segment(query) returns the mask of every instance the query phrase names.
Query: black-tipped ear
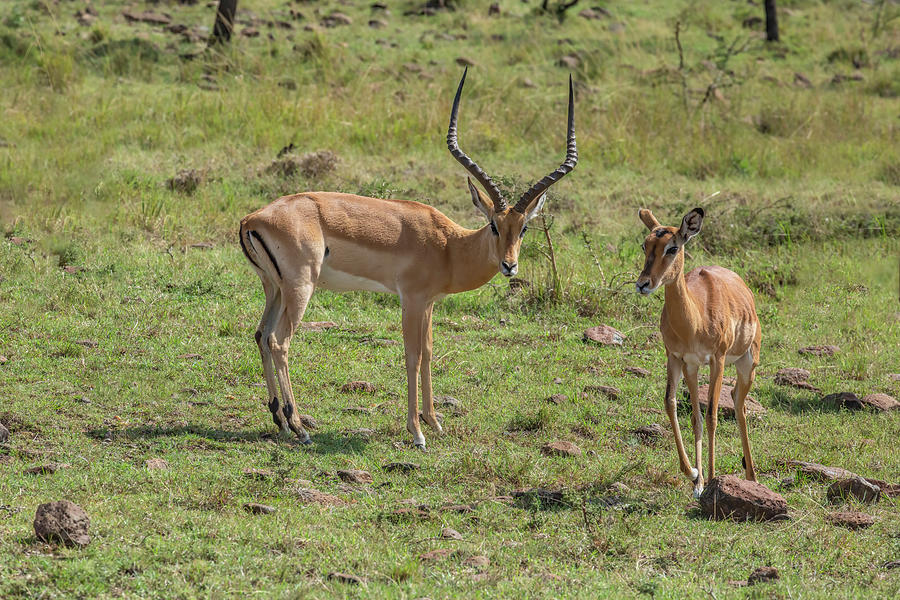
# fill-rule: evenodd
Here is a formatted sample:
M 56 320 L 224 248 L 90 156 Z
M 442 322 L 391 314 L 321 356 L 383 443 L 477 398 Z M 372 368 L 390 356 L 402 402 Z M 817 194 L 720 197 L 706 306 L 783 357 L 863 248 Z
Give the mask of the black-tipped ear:
M 682 243 L 686 242 L 700 232 L 704 215 L 704 210 L 701 208 L 695 208 L 686 215 L 684 217 L 679 231 L 679 235 L 682 239 Z

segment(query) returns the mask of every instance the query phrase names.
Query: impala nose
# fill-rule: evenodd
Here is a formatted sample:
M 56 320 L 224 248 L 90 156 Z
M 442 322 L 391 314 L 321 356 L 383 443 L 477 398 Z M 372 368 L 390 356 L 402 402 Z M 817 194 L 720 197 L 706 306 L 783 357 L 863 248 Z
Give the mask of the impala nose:
M 505 261 L 501 262 L 501 271 L 504 276 L 511 277 L 517 273 L 517 263 L 513 263 L 511 264 Z
M 649 281 L 639 282 L 634 283 L 637 291 L 643 295 L 649 294 Z

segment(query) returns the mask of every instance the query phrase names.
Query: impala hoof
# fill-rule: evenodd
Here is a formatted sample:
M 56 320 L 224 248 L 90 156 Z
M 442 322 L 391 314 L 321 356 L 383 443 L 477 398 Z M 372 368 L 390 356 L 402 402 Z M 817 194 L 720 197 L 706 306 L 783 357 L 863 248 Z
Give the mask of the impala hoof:
M 693 498 L 695 499 L 699 499 L 704 489 L 703 487 L 695 487 L 693 490 Z
M 427 451 L 425 442 L 418 443 L 420 442 L 416 442 L 415 444 L 415 448 L 420 451 L 422 452 L 426 452 Z
M 313 444 L 313 441 L 308 437 L 304 440 L 300 440 L 300 444 L 305 446 L 309 446 Z

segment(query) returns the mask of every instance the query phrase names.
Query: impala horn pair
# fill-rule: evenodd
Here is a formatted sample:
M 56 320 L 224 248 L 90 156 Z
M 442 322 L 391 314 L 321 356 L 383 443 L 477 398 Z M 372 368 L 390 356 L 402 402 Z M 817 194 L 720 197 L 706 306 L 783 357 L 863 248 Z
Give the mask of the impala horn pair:
M 457 119 L 460 100 L 467 73 L 467 67 L 459 84 L 452 108 L 447 138 L 448 149 L 457 161 L 483 186 L 493 202 L 495 212 L 502 212 L 508 209 L 508 205 L 497 186 L 485 172 L 467 155 L 459 148 L 457 140 Z M 549 187 L 557 182 L 572 170 L 577 165 L 577 153 L 574 124 L 574 89 L 571 74 L 569 84 L 567 150 L 565 161 L 557 169 L 541 179 L 525 192 L 512 209 L 524 215 L 533 200 L 545 192 Z

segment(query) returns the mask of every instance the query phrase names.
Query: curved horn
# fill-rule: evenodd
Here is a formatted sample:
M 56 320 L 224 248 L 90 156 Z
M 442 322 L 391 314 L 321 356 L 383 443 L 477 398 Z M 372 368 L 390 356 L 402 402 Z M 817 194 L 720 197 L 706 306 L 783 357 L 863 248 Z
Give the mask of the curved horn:
M 577 153 L 574 123 L 574 88 L 571 74 L 570 73 L 569 90 L 568 117 L 567 146 L 567 151 L 565 160 L 560 167 L 543 178 L 535 184 L 526 192 L 522 196 L 513 209 L 524 215 L 531 202 L 567 174 L 577 165 Z
M 495 212 L 501 212 L 507 210 L 507 202 L 503 199 L 499 189 L 485 172 L 459 148 L 457 140 L 457 118 L 460 99 L 467 72 L 466 68 L 459 84 L 452 108 L 447 138 L 447 143 L 449 151 L 459 163 L 484 187 L 494 204 Z

